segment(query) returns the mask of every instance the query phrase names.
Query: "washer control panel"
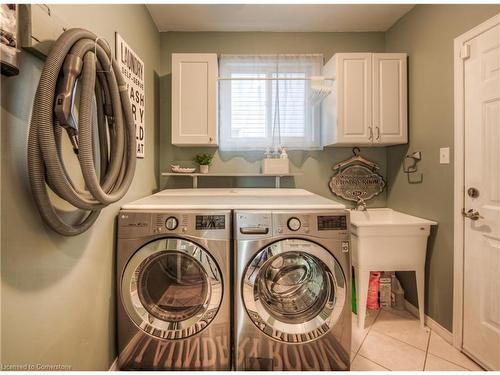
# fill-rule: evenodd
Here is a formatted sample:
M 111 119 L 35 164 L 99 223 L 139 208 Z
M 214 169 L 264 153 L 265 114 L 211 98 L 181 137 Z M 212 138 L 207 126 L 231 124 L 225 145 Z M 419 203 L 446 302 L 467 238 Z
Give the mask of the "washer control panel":
M 335 210 L 297 211 L 290 210 L 270 211 L 260 210 L 234 211 L 234 236 L 236 240 L 259 239 L 276 236 L 308 236 L 321 238 L 336 239 L 349 241 L 350 237 L 349 230 L 349 211 L 342 209 Z
M 234 214 L 235 238 L 242 239 L 247 239 L 264 238 L 272 235 L 272 215 L 270 211 L 236 211 Z
M 344 237 L 349 235 L 349 215 L 347 211 L 339 209 L 321 212 L 301 211 L 294 212 L 292 211 L 272 211 L 274 235 L 305 235 L 326 238 L 335 238 Z
M 273 212 L 273 222 L 275 230 L 275 234 L 279 235 L 288 234 L 309 234 L 311 231 L 311 215 L 305 212 L 292 212 L 288 213 L 280 212 Z
M 347 215 L 326 215 L 322 216 L 318 216 L 317 221 L 318 231 L 330 230 L 347 230 Z
M 296 217 L 291 217 L 287 222 L 288 229 L 289 229 L 292 231 L 298 231 L 301 227 L 302 224 L 301 223 L 300 219 Z

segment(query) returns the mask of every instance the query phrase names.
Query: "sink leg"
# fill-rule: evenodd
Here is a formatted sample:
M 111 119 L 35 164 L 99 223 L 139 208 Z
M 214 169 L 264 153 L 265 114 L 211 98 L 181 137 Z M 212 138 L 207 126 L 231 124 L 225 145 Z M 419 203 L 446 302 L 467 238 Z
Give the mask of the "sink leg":
M 415 271 L 416 277 L 418 302 L 420 325 L 422 328 L 425 326 L 424 303 L 425 283 L 425 280 L 424 271 L 422 270 L 417 270 Z
M 369 281 L 370 271 L 365 270 L 361 270 L 356 267 L 355 268 L 356 287 L 357 307 L 357 316 L 358 326 L 360 329 L 364 329 L 366 313 L 367 300 Z

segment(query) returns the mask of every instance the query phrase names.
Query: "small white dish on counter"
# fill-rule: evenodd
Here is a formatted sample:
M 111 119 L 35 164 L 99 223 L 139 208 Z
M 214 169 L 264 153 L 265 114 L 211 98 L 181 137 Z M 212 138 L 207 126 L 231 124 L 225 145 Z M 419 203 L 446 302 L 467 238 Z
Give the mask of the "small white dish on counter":
M 171 168 L 172 172 L 177 173 L 191 173 L 195 172 L 196 168 L 187 168 L 181 167 L 178 165 L 171 165 Z

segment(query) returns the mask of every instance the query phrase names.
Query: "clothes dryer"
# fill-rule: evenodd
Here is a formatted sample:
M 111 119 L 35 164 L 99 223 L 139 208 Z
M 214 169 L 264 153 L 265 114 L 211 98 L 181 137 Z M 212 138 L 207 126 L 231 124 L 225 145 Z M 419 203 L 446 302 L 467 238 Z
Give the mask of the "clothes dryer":
M 230 297 L 230 281 L 231 215 L 229 210 L 192 211 L 159 211 L 122 210 L 118 217 L 117 273 L 118 363 L 120 369 L 175 370 L 229 370 L 231 362 Z

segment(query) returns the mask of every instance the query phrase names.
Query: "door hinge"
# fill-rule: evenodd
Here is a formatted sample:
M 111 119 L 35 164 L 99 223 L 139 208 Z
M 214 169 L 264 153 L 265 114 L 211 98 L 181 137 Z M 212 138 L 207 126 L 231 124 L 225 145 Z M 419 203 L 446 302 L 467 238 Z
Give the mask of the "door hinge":
M 468 44 L 464 44 L 461 49 L 460 52 L 460 58 L 462 58 L 464 60 L 470 57 L 470 45 Z

